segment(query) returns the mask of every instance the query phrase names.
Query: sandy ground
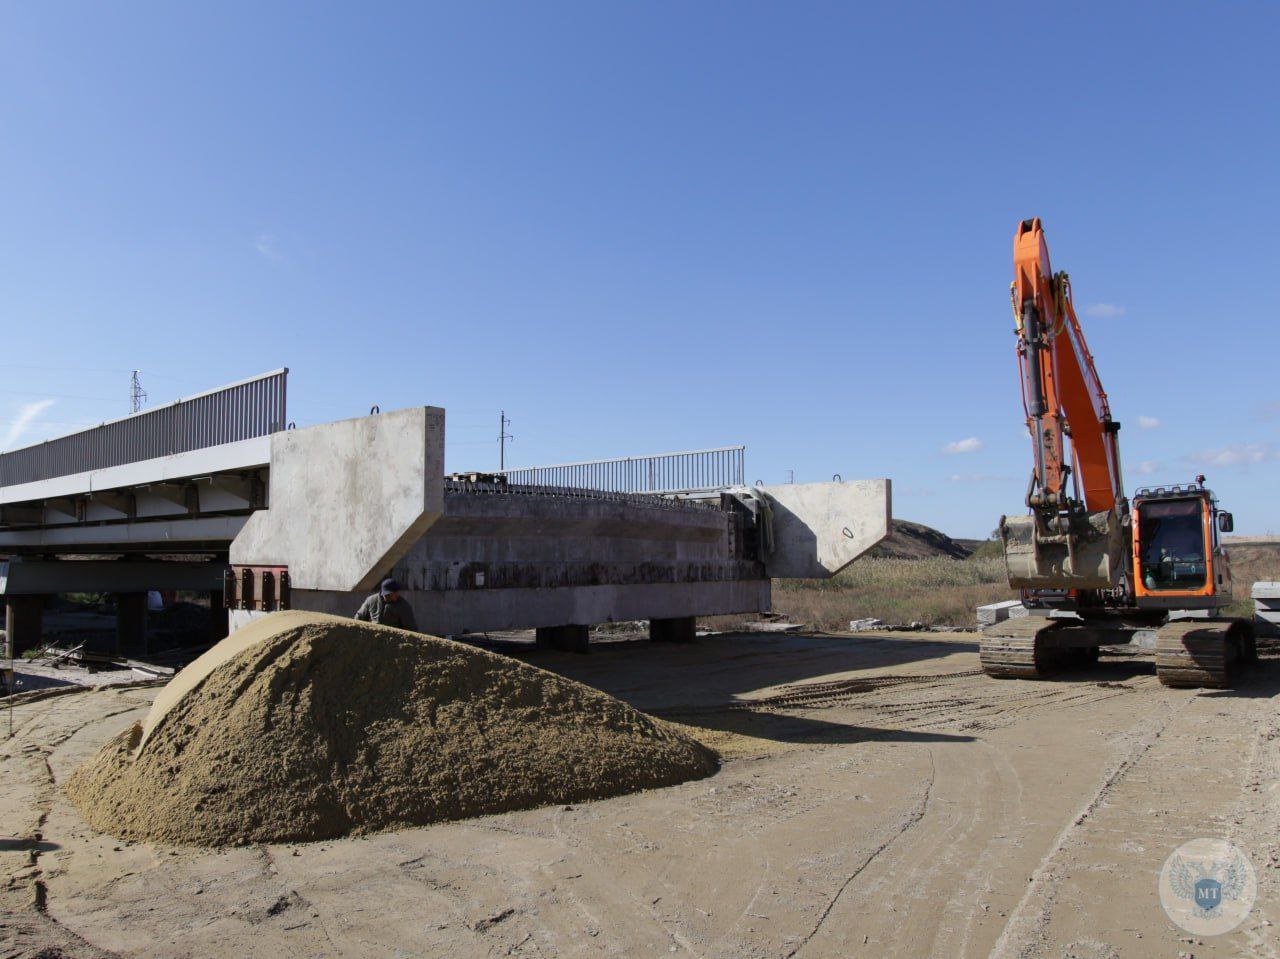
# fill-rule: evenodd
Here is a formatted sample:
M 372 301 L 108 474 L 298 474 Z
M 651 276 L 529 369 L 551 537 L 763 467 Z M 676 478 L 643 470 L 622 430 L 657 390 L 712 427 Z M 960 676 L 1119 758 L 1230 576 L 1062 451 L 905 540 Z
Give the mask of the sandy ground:
M 1118 657 L 1061 681 L 991 681 L 978 674 L 975 637 L 961 634 L 861 634 L 854 636 L 721 636 L 684 647 L 615 642 L 588 656 L 541 653 L 529 659 L 688 726 L 727 756 L 723 770 L 710 779 L 618 799 L 497 816 L 356 840 L 207 851 L 128 844 L 89 832 L 56 786 L 115 732 L 144 714 L 156 688 L 108 688 L 54 697 L 16 707 L 16 735 L 2 747 L 0 859 L 8 879 L 1 903 L 0 954 L 24 956 L 654 956 L 761 957 L 908 956 L 1276 956 L 1280 868 L 1280 662 L 1269 652 L 1262 668 L 1235 692 L 1163 690 L 1146 663 Z M 1248 852 L 1260 880 L 1258 905 L 1239 930 L 1217 939 L 1190 936 L 1168 922 L 1157 899 L 1157 870 L 1175 846 L 1199 836 L 1229 837 Z

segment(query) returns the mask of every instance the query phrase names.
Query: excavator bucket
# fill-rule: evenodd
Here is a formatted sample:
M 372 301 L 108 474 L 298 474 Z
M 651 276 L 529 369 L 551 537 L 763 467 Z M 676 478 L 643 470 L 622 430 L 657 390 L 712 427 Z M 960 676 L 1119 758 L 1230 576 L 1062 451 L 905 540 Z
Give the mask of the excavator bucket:
M 1114 586 L 1123 568 L 1124 543 L 1120 523 L 1114 510 L 1086 513 L 1083 521 L 1077 525 L 1070 544 L 1055 537 L 1047 541 L 1038 534 L 1034 516 L 1005 516 L 1000 529 L 1009 584 L 1012 588 L 1041 589 L 1102 589 Z

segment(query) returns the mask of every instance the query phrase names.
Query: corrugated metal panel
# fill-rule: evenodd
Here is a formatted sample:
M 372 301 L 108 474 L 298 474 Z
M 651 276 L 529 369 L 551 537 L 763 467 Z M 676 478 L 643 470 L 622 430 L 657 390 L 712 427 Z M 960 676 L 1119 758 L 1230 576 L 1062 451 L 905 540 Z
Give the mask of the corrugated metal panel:
M 9 486 L 122 465 L 266 435 L 285 429 L 287 369 L 282 369 L 30 447 L 0 454 L 0 486 Z

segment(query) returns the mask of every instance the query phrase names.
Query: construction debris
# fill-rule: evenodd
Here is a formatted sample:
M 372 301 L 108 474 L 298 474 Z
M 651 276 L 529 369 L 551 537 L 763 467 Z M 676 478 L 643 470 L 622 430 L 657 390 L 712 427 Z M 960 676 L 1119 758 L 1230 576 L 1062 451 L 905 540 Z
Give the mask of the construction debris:
M 777 633 L 798 633 L 805 627 L 801 624 L 771 620 L 762 620 L 760 621 L 752 621 L 743 623 L 742 628 L 748 632 Z
M 1028 616 L 1028 611 L 1020 599 L 1016 599 L 978 606 L 976 612 L 977 621 L 980 626 L 992 625 L 1010 619 L 1022 618 Z
M 511 659 L 458 643 L 330 616 L 292 612 L 272 614 L 239 631 L 189 667 L 157 697 L 150 716 L 118 736 L 68 780 L 67 793 L 92 827 L 126 838 L 208 846 L 324 839 L 551 804 L 596 799 L 706 776 L 718 769 L 716 755 L 672 727 L 596 690 Z
M 1271 637 L 1280 636 L 1280 582 L 1261 581 L 1253 583 L 1252 596 L 1255 605 L 1254 626 L 1256 635 Z

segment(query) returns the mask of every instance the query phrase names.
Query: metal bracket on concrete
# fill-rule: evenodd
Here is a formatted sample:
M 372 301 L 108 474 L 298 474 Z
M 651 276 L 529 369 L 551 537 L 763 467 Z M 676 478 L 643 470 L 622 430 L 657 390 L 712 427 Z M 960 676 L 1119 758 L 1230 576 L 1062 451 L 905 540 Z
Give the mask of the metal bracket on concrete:
M 291 591 L 290 576 L 286 566 L 250 566 L 234 565 L 225 570 L 223 581 L 223 603 L 226 609 L 236 609 L 260 612 L 270 612 L 291 608 Z

